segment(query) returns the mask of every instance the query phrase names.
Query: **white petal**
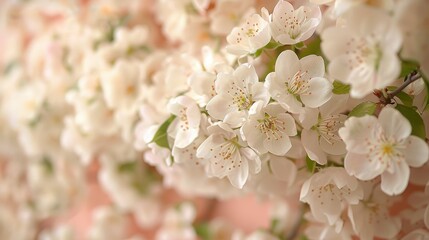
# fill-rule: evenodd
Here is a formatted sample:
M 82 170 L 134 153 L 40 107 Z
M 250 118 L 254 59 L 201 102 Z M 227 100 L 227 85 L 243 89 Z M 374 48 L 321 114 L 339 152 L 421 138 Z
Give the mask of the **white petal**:
M 401 67 L 401 63 L 398 57 L 396 52 L 391 52 L 391 50 L 387 52 L 383 52 L 382 56 L 378 70 L 378 76 L 377 80 L 378 80 L 375 87 L 379 89 L 386 87 L 393 83 L 399 76 Z
M 261 161 L 258 154 L 256 154 L 252 149 L 245 147 L 247 148 L 241 148 L 240 151 L 242 158 L 243 159 L 247 161 L 248 161 L 249 167 L 249 171 L 252 173 L 256 174 L 260 172 L 261 170 Z
M 429 148 L 425 141 L 415 136 L 410 136 L 406 141 L 406 146 L 402 151 L 404 154 L 408 165 L 412 167 L 420 167 L 428 161 L 429 157 Z
M 397 140 L 401 140 L 407 138 L 411 133 L 411 126 L 408 120 L 397 110 L 393 108 L 388 107 L 384 107 L 386 108 L 383 108 L 379 115 L 379 121 L 383 129 L 385 135 L 389 138 L 393 138 Z
M 334 141 L 331 143 L 327 141 L 322 137 L 321 137 L 319 142 L 320 144 L 321 149 L 325 152 L 329 154 L 336 155 L 341 155 L 346 153 L 346 147 L 344 142 L 340 140 L 341 141 Z
M 328 69 L 329 74 L 332 78 L 336 79 L 345 83 L 350 83 L 349 81 L 349 77 L 351 73 L 351 69 L 348 62 L 348 56 L 344 55 L 333 59 L 329 64 Z
M 286 79 L 291 78 L 300 70 L 300 64 L 299 60 L 297 56 L 294 52 L 290 50 L 286 50 L 281 53 L 276 60 L 275 69 L 276 76 L 280 78 L 285 83 Z
M 332 27 L 325 29 L 321 36 L 322 39 L 321 46 L 323 52 L 328 59 L 332 61 L 332 60 L 346 52 L 348 48 L 347 43 L 351 37 L 350 38 L 350 33 L 346 30 L 348 29 L 333 27 Z M 342 65 L 345 66 L 347 65 Z
M 231 101 L 229 96 L 225 94 L 219 94 L 221 95 L 217 95 L 210 100 L 207 105 L 206 108 L 210 116 L 218 120 L 223 120 L 227 113 L 232 111 L 232 110 L 236 108 L 233 106 L 229 106 L 231 105 Z
M 297 172 L 297 168 L 295 164 L 291 161 L 286 158 L 281 157 L 271 156 L 270 159 L 270 163 L 271 169 L 275 177 L 280 180 L 285 181 L 289 183 L 289 185 L 293 183 L 295 179 Z
M 319 77 L 323 77 L 325 74 L 325 68 L 323 58 L 319 56 L 314 55 L 310 55 L 305 57 L 300 60 L 301 68 L 303 71 L 307 71 L 309 78 Z
M 263 143 L 265 138 L 264 137 L 261 133 L 257 127 L 257 122 L 253 120 L 250 120 L 245 123 L 242 127 L 242 131 L 244 135 L 249 146 L 256 150 L 261 154 L 266 153 L 267 151 L 264 146 Z
M 243 87 L 248 87 L 248 84 L 253 84 L 258 83 L 258 77 L 255 69 L 253 65 L 247 64 L 242 64 L 233 72 L 234 80 L 235 84 L 238 84 L 238 86 Z
M 199 128 L 191 128 L 187 130 L 182 130 L 179 126 L 175 140 L 174 145 L 179 148 L 183 148 L 186 147 L 194 141 L 198 136 L 199 132 Z
M 316 78 L 312 78 L 309 82 L 309 90 L 310 94 L 301 95 L 301 99 L 304 104 L 309 107 L 314 108 L 318 107 L 322 105 L 328 101 L 331 98 L 332 94 L 332 84 L 327 79 L 320 77 L 314 77 Z
M 297 130 L 295 122 L 295 119 L 289 114 L 280 114 L 277 116 L 279 120 L 284 122 L 285 124 L 285 128 L 284 130 L 285 134 L 289 136 L 293 136 L 297 135 Z
M 249 173 L 249 169 L 248 162 L 247 160 L 243 160 L 240 166 L 241 167 L 236 167 L 228 174 L 228 178 L 233 186 L 238 188 L 241 189 L 242 189 L 247 180 Z
M 389 195 L 396 195 L 400 194 L 404 191 L 408 184 L 409 177 L 410 171 L 409 166 L 403 161 L 398 162 L 400 163 L 395 164 L 395 166 L 394 173 L 392 174 L 387 171 L 384 172 L 381 176 L 381 188 L 383 192 Z
M 357 177 L 358 179 L 363 180 L 370 180 L 376 177 L 382 173 L 383 173 L 384 169 L 379 165 L 377 161 L 369 161 L 369 160 L 368 158 L 367 160 L 365 155 L 357 154 L 352 152 L 348 152 L 345 158 L 344 162 L 344 166 L 346 170 L 349 174 Z
M 303 129 L 301 133 L 301 137 L 302 143 L 310 159 L 315 161 L 320 164 L 323 165 L 327 163 L 327 158 L 326 153 L 321 150 L 319 146 L 318 135 L 316 131 Z
M 345 121 L 345 126 L 338 130 L 339 135 L 343 140 L 346 144 L 346 149 L 353 152 L 360 153 L 368 153 L 368 148 L 366 142 L 373 137 L 373 132 L 380 127 L 376 117 L 368 115 L 358 118 L 356 117 L 351 117 Z
M 271 137 L 272 138 L 266 139 L 264 141 L 264 147 L 270 152 L 276 155 L 283 156 L 288 152 L 291 147 L 291 143 L 289 138 L 288 136 L 284 134 L 282 137 L 277 140 Z

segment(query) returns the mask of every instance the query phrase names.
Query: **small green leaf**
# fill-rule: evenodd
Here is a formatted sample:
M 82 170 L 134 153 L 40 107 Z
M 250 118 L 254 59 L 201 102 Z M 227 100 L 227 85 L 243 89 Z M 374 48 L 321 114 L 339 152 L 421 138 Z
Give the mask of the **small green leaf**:
M 354 108 L 351 111 L 348 115 L 350 117 L 352 116 L 357 117 L 361 117 L 365 115 L 373 115 L 375 112 L 376 108 L 376 104 L 372 102 L 364 102 L 358 105 Z
M 133 161 L 131 162 L 126 162 L 122 163 L 117 166 L 117 170 L 121 173 L 131 172 L 134 171 L 137 164 L 137 162 Z
M 175 115 L 171 115 L 159 128 L 155 134 L 153 140 L 150 142 L 153 142 L 157 144 L 159 146 L 165 148 L 170 148 L 169 145 L 168 141 L 167 130 L 170 125 L 176 117 Z
M 48 156 L 44 156 L 42 160 L 42 163 L 45 169 L 48 174 L 52 174 L 54 171 L 54 167 L 51 160 Z
M 395 96 L 399 98 L 404 105 L 408 106 L 412 106 L 413 104 L 413 97 L 404 92 L 400 92 Z
M 271 49 L 275 49 L 280 46 L 280 44 L 274 41 L 270 41 L 264 48 Z
M 4 67 L 3 73 L 4 75 L 8 75 L 11 71 L 12 72 L 13 69 L 19 65 L 19 62 L 15 60 L 10 62 Z
M 394 96 L 398 98 L 399 98 L 404 105 L 408 106 L 412 106 L 413 104 L 413 96 L 411 96 L 404 92 L 399 92 L 399 93 Z M 392 92 L 398 88 L 395 86 L 389 86 L 385 88 L 387 89 L 387 90 Z
M 194 224 L 194 229 L 197 235 L 198 236 L 199 236 L 201 240 L 211 240 L 212 238 L 212 234 L 210 230 L 209 224 L 205 223 L 196 223 L 198 224 Z
M 255 58 L 259 57 L 262 53 L 264 48 L 261 48 L 259 49 L 254 53 L 249 55 Z
M 332 92 L 335 94 L 339 95 L 344 94 L 348 94 L 350 91 L 350 85 L 342 83 L 342 82 L 335 80 L 333 83 L 333 88 Z
M 424 103 L 424 111 L 429 110 L 429 80 L 420 70 L 420 75 L 421 75 L 424 81 L 426 90 L 426 95 Z
M 418 63 L 413 61 L 403 60 L 401 64 L 401 72 L 400 76 L 401 78 L 406 76 L 413 71 L 417 70 L 419 68 L 419 64 Z
M 300 50 L 299 57 L 302 58 L 309 55 L 314 54 L 320 56 L 322 56 L 321 45 L 321 40 L 319 36 L 316 36 L 312 41 L 308 43 L 306 47 Z
M 309 240 L 305 235 L 301 235 L 299 239 L 300 240 Z
M 425 140 L 426 134 L 425 129 L 425 125 L 423 120 L 419 113 L 417 112 L 412 108 L 404 105 L 398 104 L 395 108 L 406 118 L 407 118 L 410 123 L 412 127 L 412 132 L 411 134 L 421 138 Z
M 312 173 L 314 173 L 314 172 L 316 168 L 316 162 L 312 160 L 308 157 L 308 154 L 306 157 L 306 162 L 307 170 Z
M 294 45 L 293 46 L 295 49 L 302 50 L 306 48 L 306 46 L 304 42 L 299 42 Z

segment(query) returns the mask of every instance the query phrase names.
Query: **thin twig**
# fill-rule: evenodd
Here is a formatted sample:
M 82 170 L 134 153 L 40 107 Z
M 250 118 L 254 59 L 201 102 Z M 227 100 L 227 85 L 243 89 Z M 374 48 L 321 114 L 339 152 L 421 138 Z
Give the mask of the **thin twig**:
M 406 76 L 404 83 L 396 89 L 390 93 L 387 94 L 387 99 L 386 97 L 387 103 L 390 103 L 392 99 L 409 85 L 413 82 L 421 78 L 420 73 L 419 75 L 418 71 L 414 71 L 412 72 Z

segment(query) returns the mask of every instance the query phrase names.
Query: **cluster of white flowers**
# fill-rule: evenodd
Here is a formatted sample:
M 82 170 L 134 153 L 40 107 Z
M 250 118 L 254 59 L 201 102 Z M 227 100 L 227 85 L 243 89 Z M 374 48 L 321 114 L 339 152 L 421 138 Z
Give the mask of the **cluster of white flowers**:
M 37 1 L 5 1 L 0 3 L 0 192 L 0 238 L 56 240 L 87 239 L 232 239 L 236 240 L 337 239 L 429 239 L 429 144 L 429 8 L 424 0 L 380 0 L 370 1 L 338 0 L 267 1 L 259 0 L 146 0 Z M 199 215 L 192 204 L 184 202 L 171 207 L 164 198 L 172 188 L 179 195 L 221 200 L 249 194 L 266 199 L 274 205 L 270 228 L 247 232 L 233 228 L 221 220 Z M 69 214 L 70 209 L 91 198 L 93 184 L 99 185 L 109 200 L 94 210 L 91 228 L 83 233 L 71 226 L 52 223 L 54 218 Z M 152 235 L 129 233 L 130 221 L 140 230 L 157 229 Z M 20 230 L 9 231 L 18 221 Z

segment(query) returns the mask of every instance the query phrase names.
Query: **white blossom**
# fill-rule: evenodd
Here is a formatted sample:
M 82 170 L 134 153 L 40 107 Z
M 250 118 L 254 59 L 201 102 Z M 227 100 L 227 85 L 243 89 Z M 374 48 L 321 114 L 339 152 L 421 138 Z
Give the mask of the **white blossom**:
M 303 5 L 296 9 L 292 5 L 292 4 L 284 0 L 280 0 L 275 7 L 272 16 L 272 21 L 270 25 L 272 37 L 278 42 L 284 45 L 292 45 L 306 40 L 312 36 L 320 22 L 322 17 L 321 12 L 318 6 L 312 5 Z
M 208 129 L 210 136 L 201 144 L 197 150 L 197 157 L 202 158 L 209 161 L 209 168 L 208 172 L 209 176 L 212 176 L 220 178 L 228 177 L 232 185 L 238 188 L 243 188 L 250 174 L 255 174 L 259 172 L 261 168 L 261 162 L 258 155 L 251 149 L 245 146 L 243 142 L 236 133 L 225 124 L 221 123 L 220 124 L 212 126 Z
M 181 148 L 188 146 L 198 136 L 201 118 L 201 114 L 197 104 L 194 100 L 189 97 L 185 96 L 180 96 L 171 100 L 168 105 L 169 112 L 177 116 L 176 117 L 169 127 L 168 130 L 168 134 L 175 139 L 174 146 Z
M 246 19 L 240 26 L 233 28 L 232 32 L 227 36 L 227 41 L 229 44 L 227 47 L 227 51 L 235 55 L 239 55 L 252 54 L 263 47 L 269 43 L 271 38 L 269 26 L 269 23 L 265 20 L 258 14 L 253 14 Z
M 340 137 L 344 140 L 348 152 L 344 161 L 345 167 L 348 173 L 362 180 L 369 180 L 381 175 L 381 189 L 386 193 L 390 195 L 394 195 L 402 193 L 405 189 L 408 183 L 410 171 L 410 167 L 419 167 L 428 161 L 429 151 L 428 145 L 421 139 L 415 136 L 411 135 L 411 125 L 407 119 L 398 111 L 392 108 L 386 107 L 380 113 L 378 120 L 376 117 L 367 115 L 359 118 L 351 117 L 345 122 L 345 126 L 339 130 Z
M 297 135 L 297 131 L 294 118 L 283 109 L 279 104 L 273 103 L 264 106 L 263 102 L 257 101 L 252 107 L 250 111 L 249 118 L 242 127 L 242 132 L 248 144 L 259 153 L 262 154 L 269 152 L 276 155 L 284 156 L 291 147 L 291 143 L 289 137 Z
M 280 54 L 276 61 L 275 67 L 275 71 L 267 75 L 265 84 L 270 92 L 271 97 L 281 104 L 285 109 L 293 113 L 301 113 L 304 111 L 303 104 L 308 107 L 315 108 L 320 106 L 327 102 L 332 95 L 332 84 L 326 79 L 324 77 L 325 72 L 323 59 L 320 56 L 310 55 L 300 59 L 298 57 L 293 51 L 287 50 Z
M 215 84 L 215 88 L 217 95 L 212 98 L 208 103 L 206 107 L 210 116 L 216 119 L 221 120 L 229 124 L 233 127 L 241 126 L 243 122 L 247 119 L 248 111 L 255 101 L 259 100 L 267 104 L 269 100 L 269 95 L 262 82 L 258 82 L 258 77 L 253 66 L 248 64 L 242 64 L 233 73 L 219 73 Z
M 349 204 L 353 205 L 358 204 L 363 197 L 363 191 L 359 183 L 355 178 L 348 175 L 344 168 L 334 167 L 323 169 L 323 170 L 315 174 L 305 182 L 301 189 L 300 200 L 309 204 L 313 215 L 316 220 L 329 223 L 329 225 L 335 225 L 337 229 L 341 229 L 343 222 L 340 217 L 343 211 Z
M 328 68 L 329 74 L 334 78 L 351 85 L 350 96 L 357 98 L 362 98 L 376 89 L 381 89 L 391 84 L 399 77 L 400 69 L 400 61 L 397 55 L 402 43 L 402 36 L 398 28 L 388 14 L 380 10 L 364 6 L 359 6 L 344 14 L 344 24 L 326 29 L 321 36 L 322 38 L 322 50 L 330 62 Z

